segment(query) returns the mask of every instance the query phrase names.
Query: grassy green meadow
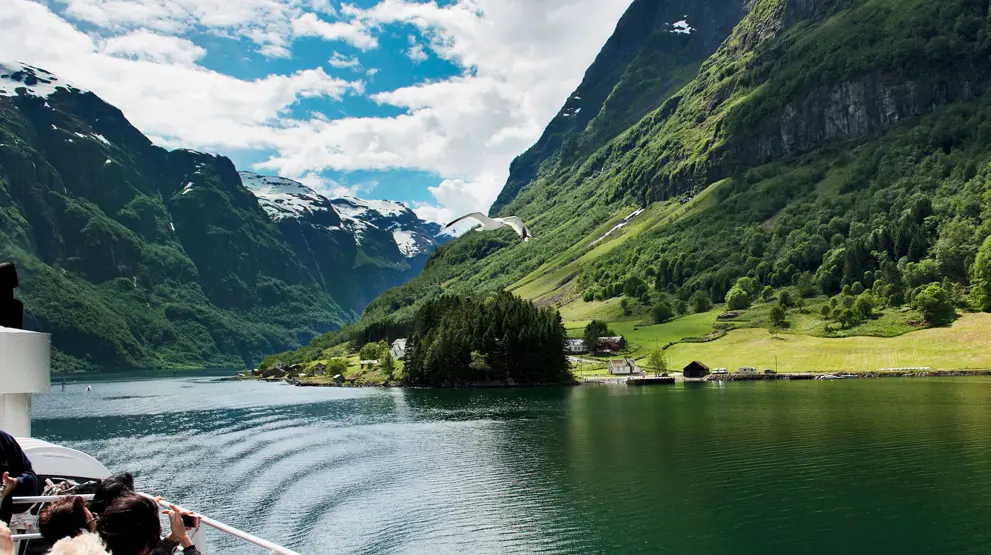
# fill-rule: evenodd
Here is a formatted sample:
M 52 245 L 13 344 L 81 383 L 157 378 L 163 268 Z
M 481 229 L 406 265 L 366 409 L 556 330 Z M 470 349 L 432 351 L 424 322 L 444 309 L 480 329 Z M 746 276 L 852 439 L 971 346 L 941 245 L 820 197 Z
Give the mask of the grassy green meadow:
M 681 368 L 692 360 L 698 360 L 712 367 L 725 367 L 733 370 L 742 366 L 752 366 L 762 369 L 775 367 L 775 359 L 780 372 L 851 371 L 873 371 L 883 368 L 928 367 L 945 370 L 991 368 L 991 337 L 987 332 L 991 324 L 991 314 L 965 314 L 951 326 L 917 331 L 892 338 L 862 336 L 839 338 L 829 338 L 789 333 L 773 333 L 766 329 L 754 328 L 732 330 L 724 337 L 708 343 L 687 343 L 674 345 L 667 351 L 672 368 Z

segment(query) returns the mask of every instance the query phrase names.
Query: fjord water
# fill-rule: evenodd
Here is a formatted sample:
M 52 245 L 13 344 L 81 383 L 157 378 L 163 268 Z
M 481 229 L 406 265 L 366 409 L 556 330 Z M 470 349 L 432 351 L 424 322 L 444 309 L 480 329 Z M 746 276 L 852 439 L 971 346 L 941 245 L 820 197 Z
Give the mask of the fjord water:
M 991 380 L 976 378 L 689 384 L 651 388 L 601 387 L 483 391 L 421 391 L 366 389 L 298 388 L 284 385 L 218 381 L 215 377 L 182 375 L 178 378 L 137 379 L 83 383 L 34 398 L 34 436 L 86 450 L 113 469 L 135 471 L 139 486 L 305 553 L 686 553 L 713 554 L 870 553 L 991 553 Z M 254 553 L 212 534 L 213 553 Z

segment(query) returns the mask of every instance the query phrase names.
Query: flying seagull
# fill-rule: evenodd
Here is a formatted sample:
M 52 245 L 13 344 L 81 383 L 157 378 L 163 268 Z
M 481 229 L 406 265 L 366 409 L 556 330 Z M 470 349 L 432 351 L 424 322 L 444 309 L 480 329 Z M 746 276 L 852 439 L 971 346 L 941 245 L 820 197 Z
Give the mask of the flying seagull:
M 491 218 L 479 212 L 473 212 L 457 219 L 447 224 L 443 229 L 447 229 L 460 222 L 467 219 L 474 219 L 481 223 L 481 226 L 476 229 L 476 231 L 486 231 L 495 230 L 504 227 L 511 227 L 521 238 L 525 242 L 529 241 L 532 235 L 521 219 L 515 216 Z

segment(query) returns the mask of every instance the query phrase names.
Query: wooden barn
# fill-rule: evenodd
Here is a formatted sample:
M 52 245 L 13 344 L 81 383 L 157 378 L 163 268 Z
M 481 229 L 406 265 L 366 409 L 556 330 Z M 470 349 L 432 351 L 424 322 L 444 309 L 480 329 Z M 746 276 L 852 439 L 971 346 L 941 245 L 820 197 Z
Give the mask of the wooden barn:
M 698 361 L 693 361 L 683 368 L 683 376 L 686 378 L 703 378 L 709 375 L 710 371 L 709 367 Z
M 622 350 L 626 345 L 624 337 L 620 336 L 614 337 L 600 337 L 598 340 L 598 352 L 614 352 Z

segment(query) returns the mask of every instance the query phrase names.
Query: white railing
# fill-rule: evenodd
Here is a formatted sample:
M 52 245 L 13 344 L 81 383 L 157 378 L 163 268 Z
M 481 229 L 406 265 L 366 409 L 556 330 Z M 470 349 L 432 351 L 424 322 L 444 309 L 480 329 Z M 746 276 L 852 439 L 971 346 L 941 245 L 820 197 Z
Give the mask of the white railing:
M 194 512 L 201 524 L 212 528 L 226 534 L 269 551 L 269 555 L 301 555 L 296 552 L 218 521 Z M 12 499 L 14 504 L 30 504 L 50 502 L 67 497 L 76 497 L 76 495 L 58 495 L 56 496 L 44 496 L 16 497 Z M 11 539 L 15 542 L 42 538 L 40 533 L 13 534 Z M 171 504 L 163 500 L 158 500 L 159 505 L 165 508 L 170 508 Z M 94 495 L 78 495 L 86 500 L 91 500 Z M 153 496 L 142 493 L 146 497 L 156 500 Z M 179 507 L 183 511 L 187 510 Z

